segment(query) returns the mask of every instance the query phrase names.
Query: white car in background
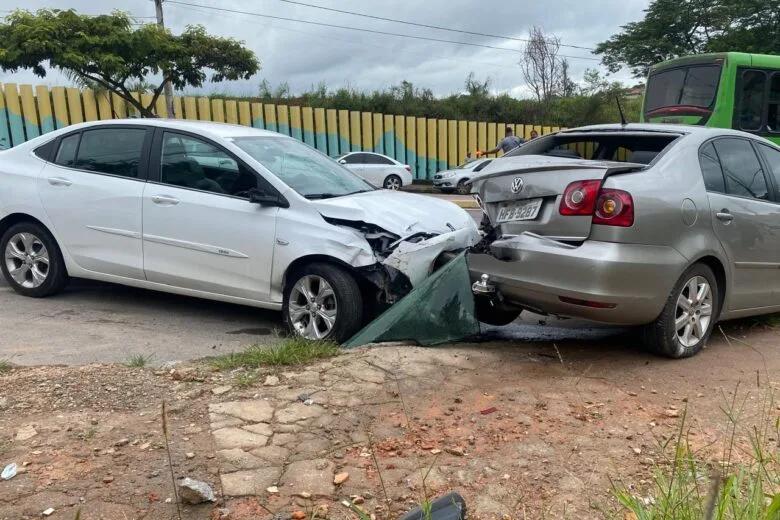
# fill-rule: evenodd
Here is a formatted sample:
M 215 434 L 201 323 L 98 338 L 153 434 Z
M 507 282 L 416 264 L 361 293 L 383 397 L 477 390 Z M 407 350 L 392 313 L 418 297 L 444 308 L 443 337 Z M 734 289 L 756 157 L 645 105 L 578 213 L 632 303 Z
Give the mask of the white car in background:
M 83 278 L 282 311 L 288 328 L 309 339 L 346 340 L 387 306 L 400 299 L 431 272 L 436 258 L 443 252 L 466 248 L 480 240 L 475 221 L 462 209 L 449 202 L 413 194 L 378 190 L 322 153 L 296 140 L 273 132 L 235 125 L 151 119 L 131 119 L 85 123 L 54 131 L 0 153 L 0 270 L 12 289 L 28 297 L 45 297 L 63 290 L 69 278 Z
M 397 190 L 404 186 L 412 185 L 413 179 L 410 166 L 401 163 L 387 156 L 372 152 L 352 152 L 335 157 L 338 162 L 361 177 L 374 186 L 392 190 Z
M 475 175 L 490 164 L 494 159 L 485 158 L 483 159 L 472 159 L 467 161 L 453 169 L 439 172 L 435 175 L 433 181 L 434 187 L 439 188 L 442 192 L 447 193 L 456 191 L 461 194 L 468 194 L 471 186 L 467 184 Z

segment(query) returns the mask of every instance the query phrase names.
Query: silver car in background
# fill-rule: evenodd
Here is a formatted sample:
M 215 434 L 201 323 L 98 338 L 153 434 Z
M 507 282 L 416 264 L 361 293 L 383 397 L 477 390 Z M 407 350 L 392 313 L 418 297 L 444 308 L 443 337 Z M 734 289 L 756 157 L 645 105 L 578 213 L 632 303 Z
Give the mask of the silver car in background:
M 474 176 L 491 163 L 493 159 L 487 158 L 481 158 L 479 159 L 470 159 L 453 169 L 441 171 L 434 175 L 433 181 L 433 185 L 445 193 L 456 192 L 462 194 L 469 194 L 471 187 L 468 183 Z
M 482 225 L 485 237 L 468 259 L 481 320 L 498 324 L 509 323 L 521 309 L 614 324 L 644 326 L 644 340 L 654 352 L 674 358 L 693 356 L 704 347 L 717 321 L 780 311 L 780 149 L 765 139 L 737 131 L 689 126 L 631 124 L 594 126 L 569 130 L 539 138 L 493 162 L 471 182 L 486 215 Z

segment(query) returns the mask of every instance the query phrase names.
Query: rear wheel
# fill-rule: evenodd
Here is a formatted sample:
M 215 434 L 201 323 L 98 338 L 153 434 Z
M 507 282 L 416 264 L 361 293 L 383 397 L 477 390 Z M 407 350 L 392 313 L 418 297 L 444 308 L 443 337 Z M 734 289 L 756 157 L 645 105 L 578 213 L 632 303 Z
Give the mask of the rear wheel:
M 362 324 L 363 312 L 362 294 L 357 283 L 351 274 L 340 268 L 329 264 L 314 263 L 297 270 L 289 279 L 284 294 L 283 308 L 284 320 L 287 326 L 293 332 L 310 340 L 329 340 L 340 342 L 347 340 L 359 330 Z
M 462 195 L 466 195 L 470 193 L 471 190 L 469 185 L 467 185 L 467 180 L 465 179 L 458 182 L 457 187 L 456 189 L 458 193 Z
M 477 297 L 475 300 L 475 313 L 478 320 L 482 323 L 495 326 L 504 326 L 514 322 L 519 316 L 522 310 L 512 310 L 502 309 L 491 304 L 489 300 L 483 297 Z
M 720 308 L 720 290 L 712 270 L 704 264 L 696 264 L 687 270 L 678 281 L 671 293 L 661 314 L 653 323 L 645 326 L 644 339 L 646 347 L 656 354 L 676 359 L 694 356 L 702 350 L 709 338 L 716 323 Z
M 2 254 L 2 263 L 0 263 L 0 270 L 11 287 L 20 294 L 31 297 L 46 297 L 60 292 L 67 285 L 68 278 L 64 262 L 59 248 L 56 242 L 49 232 L 42 226 L 33 222 L 23 222 L 13 226 L 6 231 L 0 239 L 0 250 Z
M 399 190 L 402 186 L 402 181 L 400 177 L 396 175 L 389 175 L 385 180 L 383 186 L 385 189 L 394 190 Z

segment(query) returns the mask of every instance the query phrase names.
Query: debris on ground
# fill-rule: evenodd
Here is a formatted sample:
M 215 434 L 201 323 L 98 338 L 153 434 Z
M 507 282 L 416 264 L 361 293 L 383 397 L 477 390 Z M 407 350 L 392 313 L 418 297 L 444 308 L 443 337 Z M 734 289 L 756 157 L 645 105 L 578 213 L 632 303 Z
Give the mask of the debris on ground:
M 179 496 L 182 502 L 195 505 L 207 502 L 215 502 L 216 498 L 212 489 L 207 483 L 186 477 L 179 483 Z
M 4 468 L 0 477 L 3 480 L 11 480 L 17 473 L 17 466 L 15 463 L 11 463 Z

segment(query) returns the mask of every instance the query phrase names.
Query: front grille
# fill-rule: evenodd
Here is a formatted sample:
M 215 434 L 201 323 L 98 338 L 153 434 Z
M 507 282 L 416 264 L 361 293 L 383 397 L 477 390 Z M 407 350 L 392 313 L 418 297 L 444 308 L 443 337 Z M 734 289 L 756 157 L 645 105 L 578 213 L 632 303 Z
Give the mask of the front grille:
M 436 180 L 440 179 L 443 177 L 440 175 L 435 175 L 434 178 Z

